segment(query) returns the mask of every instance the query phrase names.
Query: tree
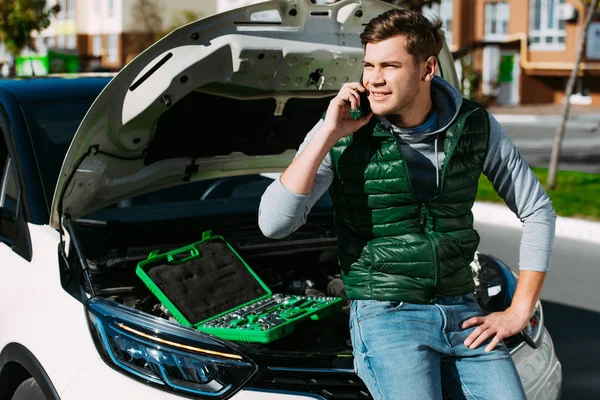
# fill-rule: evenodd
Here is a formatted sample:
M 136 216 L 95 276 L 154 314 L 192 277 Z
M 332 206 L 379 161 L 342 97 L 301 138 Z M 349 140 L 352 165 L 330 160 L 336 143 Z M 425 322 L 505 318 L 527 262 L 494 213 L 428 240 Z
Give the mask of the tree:
M 136 35 L 136 39 L 132 42 L 127 50 L 128 53 L 139 54 L 153 44 L 163 36 L 163 11 L 159 4 L 159 0 L 136 0 L 131 9 L 132 13 L 139 25 L 139 31 Z
M 588 0 L 584 3 L 589 3 L 587 10 L 585 23 L 583 27 L 583 31 L 579 39 L 579 46 L 574 67 L 566 86 L 565 93 L 565 101 L 562 119 L 555 136 L 550 160 L 547 184 L 547 189 L 552 190 L 556 188 L 557 181 L 558 164 L 561 152 L 563 139 L 565 134 L 566 124 L 569 115 L 570 107 L 570 97 L 573 91 L 579 71 L 580 64 L 583 56 L 589 26 L 595 13 L 598 4 L 598 0 Z
M 202 18 L 202 14 L 194 10 L 181 10 L 172 16 L 169 24 L 165 26 L 164 17 L 164 11 L 160 4 L 160 0 L 136 0 L 132 6 L 132 14 L 138 22 L 138 31 L 133 39 L 129 40 L 125 45 L 125 54 L 127 54 L 127 63 L 135 57 L 167 34 L 179 27 Z
M 172 16 L 170 23 L 166 30 L 165 34 L 169 33 L 179 27 L 198 20 L 204 16 L 202 14 L 194 10 L 182 10 L 177 14 Z
M 58 4 L 48 9 L 46 0 L 0 0 L 0 39 L 7 49 L 12 58 L 10 69 L 10 76 L 15 76 L 15 58 L 27 47 L 34 50 L 36 49 L 32 39 L 32 32 L 40 32 L 47 28 L 50 24 L 50 17 L 57 14 L 60 10 L 60 6 Z

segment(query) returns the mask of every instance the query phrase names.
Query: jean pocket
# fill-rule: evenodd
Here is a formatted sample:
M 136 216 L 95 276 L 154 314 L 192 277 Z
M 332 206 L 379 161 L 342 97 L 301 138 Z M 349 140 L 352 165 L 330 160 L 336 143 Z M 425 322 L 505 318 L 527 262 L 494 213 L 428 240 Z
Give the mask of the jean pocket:
M 404 302 L 396 301 L 363 300 L 359 300 L 355 309 L 357 320 L 359 324 L 367 320 L 398 310 L 403 306 Z

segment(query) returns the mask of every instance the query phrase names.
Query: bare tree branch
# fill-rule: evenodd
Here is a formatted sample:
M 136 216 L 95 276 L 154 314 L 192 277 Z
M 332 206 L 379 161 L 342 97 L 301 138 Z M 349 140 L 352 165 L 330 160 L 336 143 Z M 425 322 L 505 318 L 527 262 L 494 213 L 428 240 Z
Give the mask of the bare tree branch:
M 575 63 L 566 87 L 565 94 L 565 103 L 563 111 L 563 116 L 555 137 L 550 160 L 547 184 L 547 189 L 552 190 L 556 188 L 557 182 L 558 163 L 560 158 L 565 131 L 570 109 L 570 97 L 573 91 L 579 71 L 584 52 L 585 44 L 589 27 L 594 15 L 598 4 L 598 0 L 591 0 L 587 9 L 586 18 L 582 34 L 579 40 L 579 46 Z

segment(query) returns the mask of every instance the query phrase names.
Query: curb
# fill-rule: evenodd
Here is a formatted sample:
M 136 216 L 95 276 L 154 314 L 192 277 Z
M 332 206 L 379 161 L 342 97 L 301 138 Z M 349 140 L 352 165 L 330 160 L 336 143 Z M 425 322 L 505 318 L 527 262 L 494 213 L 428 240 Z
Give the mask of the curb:
M 540 117 L 536 115 L 520 114 L 493 114 L 493 115 L 499 123 L 516 123 L 535 124 L 540 121 Z
M 556 222 L 555 237 L 559 237 L 590 242 L 600 244 L 600 223 L 596 222 L 567 217 L 557 216 Z M 522 229 L 522 224 L 513 212 L 505 205 L 481 202 L 475 202 L 472 211 L 476 222 L 487 224 L 501 225 L 509 228 Z

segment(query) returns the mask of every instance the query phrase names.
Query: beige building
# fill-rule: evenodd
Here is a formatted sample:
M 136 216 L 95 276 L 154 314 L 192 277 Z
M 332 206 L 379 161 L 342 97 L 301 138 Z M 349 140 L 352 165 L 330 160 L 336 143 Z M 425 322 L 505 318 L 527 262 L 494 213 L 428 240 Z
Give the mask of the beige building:
M 454 17 L 451 23 L 451 48 L 457 57 L 463 55 L 467 49 L 474 49 L 474 67 L 482 73 L 482 92 L 495 94 L 497 103 L 509 105 L 540 103 L 563 103 L 566 83 L 574 66 L 579 40 L 583 32 L 585 17 L 583 2 L 579 0 L 454 0 L 452 7 Z M 594 17 L 588 36 L 585 53 L 575 91 L 570 102 L 582 104 L 600 104 L 600 26 L 598 15 Z
M 47 0 L 48 5 L 60 4 L 61 12 L 53 19 L 49 27 L 36 37 L 35 42 L 39 53 L 45 53 L 49 48 L 69 52 L 75 52 L 80 55 L 83 70 L 105 69 L 118 70 L 129 60 L 140 52 L 177 23 L 186 22 L 186 15 L 196 15 L 201 18 L 217 13 L 216 0 Z

